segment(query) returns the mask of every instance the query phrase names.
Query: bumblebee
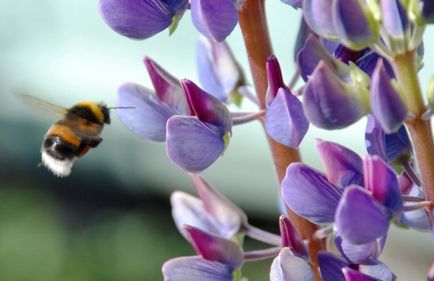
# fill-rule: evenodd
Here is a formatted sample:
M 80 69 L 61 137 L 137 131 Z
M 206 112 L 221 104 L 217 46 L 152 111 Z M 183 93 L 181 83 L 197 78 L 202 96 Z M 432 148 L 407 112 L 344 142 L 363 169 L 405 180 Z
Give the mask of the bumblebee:
M 68 109 L 39 99 L 29 95 L 22 94 L 18 95 L 29 105 L 35 105 L 42 109 L 56 114 L 61 119 L 50 127 L 45 135 L 41 148 L 42 162 L 38 165 L 44 166 L 54 174 L 59 177 L 65 177 L 69 175 L 74 162 L 76 158 L 84 156 L 90 149 L 98 146 L 102 141 L 100 135 L 105 124 L 110 124 L 110 109 L 105 104 L 87 101 L 79 102 Z

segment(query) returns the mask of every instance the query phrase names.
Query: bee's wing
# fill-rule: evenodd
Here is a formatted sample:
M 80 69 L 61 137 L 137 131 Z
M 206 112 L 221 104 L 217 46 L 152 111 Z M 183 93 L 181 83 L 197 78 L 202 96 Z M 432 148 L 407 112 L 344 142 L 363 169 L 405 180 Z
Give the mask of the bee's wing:
M 56 105 L 47 101 L 40 99 L 31 95 L 20 93 L 15 93 L 16 96 L 23 101 L 24 104 L 30 108 L 35 109 L 36 109 L 42 113 L 46 114 L 48 113 L 56 116 L 60 118 L 64 117 L 67 111 L 67 109 L 61 106 Z

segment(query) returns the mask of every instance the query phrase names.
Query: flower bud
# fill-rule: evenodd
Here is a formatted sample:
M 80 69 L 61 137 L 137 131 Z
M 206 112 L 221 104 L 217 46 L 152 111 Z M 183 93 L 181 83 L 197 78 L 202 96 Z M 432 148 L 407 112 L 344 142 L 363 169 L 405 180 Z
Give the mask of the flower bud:
M 364 103 L 360 94 L 360 89 L 353 85 L 347 84 L 340 80 L 338 76 L 334 73 L 327 64 L 321 61 L 316 68 L 308 82 L 304 90 L 304 100 L 303 104 L 305 113 L 309 121 L 319 128 L 328 129 L 336 129 L 343 128 L 352 124 L 359 120 L 365 113 Z
M 396 89 L 392 86 L 391 81 L 384 67 L 383 60 L 379 60 L 372 76 L 371 83 L 371 110 L 376 119 L 387 133 L 396 132 L 400 127 L 402 123 L 407 117 L 407 108 Z

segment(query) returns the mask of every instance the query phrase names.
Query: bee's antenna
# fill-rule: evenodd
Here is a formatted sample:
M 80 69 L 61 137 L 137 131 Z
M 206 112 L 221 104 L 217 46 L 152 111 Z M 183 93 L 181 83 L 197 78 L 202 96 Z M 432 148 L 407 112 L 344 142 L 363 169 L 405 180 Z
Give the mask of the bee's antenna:
M 108 107 L 109 110 L 114 109 L 134 109 L 137 107 L 131 106 L 126 106 L 124 107 Z

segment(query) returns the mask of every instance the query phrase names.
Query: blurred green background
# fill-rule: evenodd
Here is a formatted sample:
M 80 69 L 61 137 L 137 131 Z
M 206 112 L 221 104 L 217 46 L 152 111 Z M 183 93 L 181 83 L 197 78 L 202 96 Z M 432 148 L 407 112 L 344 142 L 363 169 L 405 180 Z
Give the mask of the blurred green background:
M 192 250 L 173 226 L 168 198 L 171 191 L 181 189 L 193 193 L 189 179 L 181 170 L 173 166 L 166 157 L 164 145 L 147 142 L 131 135 L 113 115 L 113 124 L 107 127 L 103 133 L 104 142 L 85 157 L 77 161 L 69 178 L 57 179 L 44 169 L 37 168 L 41 141 L 47 129 L 55 120 L 38 115 L 21 104 L 11 93 L 17 89 L 67 107 L 81 100 L 105 101 L 109 106 L 114 105 L 117 87 L 124 81 L 131 81 L 151 86 L 142 61 L 145 55 L 150 56 L 179 78 L 187 78 L 197 81 L 194 57 L 197 34 L 187 12 L 176 33 L 170 37 L 164 32 L 146 41 L 133 41 L 115 34 L 103 22 L 98 13 L 96 1 L 82 0 L 71 1 L 53 0 L 1 0 L 0 6 L 0 280 L 16 281 L 35 280 L 162 280 L 160 269 L 163 262 L 171 257 L 194 254 Z M 223 157 L 203 174 L 209 182 L 246 210 L 254 225 L 277 231 L 278 210 L 277 205 L 278 187 L 267 145 L 259 124 L 255 123 L 235 128 L 231 144 Z M 402 280 L 423 280 L 427 270 L 434 258 L 434 247 L 429 235 L 410 230 L 398 231 L 394 226 L 382 258 Z M 268 0 L 267 5 L 274 48 L 288 79 L 294 68 L 292 49 L 299 20 L 299 12 L 277 0 Z M 330 132 L 311 128 L 301 148 L 304 160 L 311 165 L 321 168 L 314 146 L 315 138 L 337 141 L 364 155 L 364 119 L 349 129 Z M 430 51 L 434 36 L 434 31 L 431 27 L 426 30 L 425 66 L 421 73 L 422 87 L 434 72 L 434 53 Z M 245 273 L 250 280 L 268 280 L 269 261 L 247 266 Z M 241 36 L 238 27 L 228 40 L 245 69 L 249 73 Z M 250 242 L 248 246 L 252 249 L 259 246 Z M 255 109 L 252 105 L 246 104 L 244 109 Z

